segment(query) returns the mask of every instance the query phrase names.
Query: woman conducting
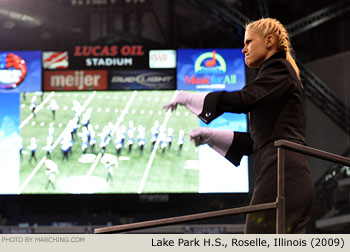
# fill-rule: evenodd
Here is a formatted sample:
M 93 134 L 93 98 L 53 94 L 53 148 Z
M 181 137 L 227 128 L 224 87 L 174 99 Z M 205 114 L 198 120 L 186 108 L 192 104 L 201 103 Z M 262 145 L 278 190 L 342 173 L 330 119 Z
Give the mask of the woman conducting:
M 242 90 L 231 92 L 222 91 L 207 93 L 190 93 L 181 91 L 170 104 L 163 106 L 167 110 L 175 110 L 178 105 L 183 105 L 207 124 L 225 112 L 240 113 L 250 113 L 251 133 L 218 130 L 202 127 L 191 131 L 190 136 L 195 145 L 208 144 L 235 165 L 238 166 L 243 155 L 255 154 L 255 183 L 253 195 L 250 204 L 254 205 L 276 201 L 277 194 L 277 148 L 273 145 L 276 140 L 283 139 L 304 145 L 306 144 L 305 135 L 306 120 L 305 115 L 305 101 L 302 84 L 299 77 L 299 70 L 290 53 L 291 47 L 289 37 L 285 28 L 279 21 L 269 18 L 265 18 L 249 23 L 246 27 L 243 52 L 246 65 L 251 68 L 258 68 L 258 73 L 256 79 L 245 86 Z M 314 190 L 310 170 L 305 156 L 296 152 L 285 151 L 285 191 L 286 213 L 286 233 L 305 233 L 305 227 L 310 215 L 314 198 Z M 247 215 L 245 229 L 245 233 L 275 233 L 275 209 Z

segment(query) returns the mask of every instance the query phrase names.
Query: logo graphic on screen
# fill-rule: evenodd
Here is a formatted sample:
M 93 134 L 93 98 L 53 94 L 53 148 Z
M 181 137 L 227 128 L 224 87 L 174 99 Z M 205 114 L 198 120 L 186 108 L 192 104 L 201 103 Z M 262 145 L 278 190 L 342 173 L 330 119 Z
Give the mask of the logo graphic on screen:
M 214 51 L 210 52 L 207 52 L 200 55 L 196 60 L 194 66 L 194 70 L 196 74 L 221 74 L 226 73 L 227 68 L 226 66 L 226 62 L 222 56 Z
M 13 53 L 1 53 L 0 56 L 0 88 L 3 89 L 10 89 L 15 88 L 19 85 L 20 85 L 26 76 L 27 72 L 27 68 L 26 63 L 21 57 Z
M 43 52 L 43 68 L 46 69 L 67 69 L 69 65 L 68 56 L 68 52 Z
M 79 70 L 75 71 L 44 71 L 44 91 L 61 91 L 84 90 L 107 90 L 107 71 L 103 70 Z
M 172 89 L 175 87 L 174 76 L 174 72 L 170 70 L 157 71 L 141 70 L 137 70 L 133 71 L 112 71 L 111 76 L 111 90 L 128 89 Z
M 136 76 L 113 76 L 112 81 L 112 83 L 131 83 L 135 82 L 141 85 L 148 86 L 153 86 L 156 84 L 167 83 L 173 79 L 173 76 L 166 75 L 162 73 L 144 73 Z
M 177 89 L 192 90 L 226 90 L 231 91 L 240 89 L 245 85 L 244 58 L 241 49 L 227 48 L 224 49 L 216 48 L 210 49 L 177 49 Z
M 149 67 L 152 68 L 176 68 L 176 51 L 174 50 L 150 50 L 149 53 Z

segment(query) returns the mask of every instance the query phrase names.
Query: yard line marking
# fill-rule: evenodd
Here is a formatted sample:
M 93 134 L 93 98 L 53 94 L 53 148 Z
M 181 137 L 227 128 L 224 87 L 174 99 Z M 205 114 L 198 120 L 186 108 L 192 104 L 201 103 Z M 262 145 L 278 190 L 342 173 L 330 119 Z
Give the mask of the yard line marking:
M 158 137 L 156 141 L 155 145 L 153 149 L 150 157 L 148 161 L 147 165 L 137 192 L 139 194 L 141 194 L 147 178 L 151 167 L 156 153 L 158 147 L 160 142 L 160 138 Z M 166 115 L 162 124 L 161 128 L 165 128 L 170 117 L 172 113 L 169 109 L 166 113 Z M 172 100 L 174 100 L 179 91 L 175 91 L 173 96 Z
M 88 172 L 87 176 L 91 176 L 95 169 L 102 156 L 101 152 L 100 152 L 95 159 Z
M 58 144 L 59 144 L 62 139 L 64 135 L 69 129 L 67 126 L 61 133 L 54 143 L 52 147 L 52 149 L 53 151 Z M 95 96 L 96 95 L 96 91 L 92 91 L 94 92 L 91 94 L 83 105 L 82 108 L 82 112 L 85 111 L 86 108 L 91 101 Z M 68 124 L 67 125 L 68 127 Z
M 137 94 L 137 91 L 134 91 L 128 102 L 125 107 L 122 111 L 120 116 L 118 117 L 117 121 L 114 126 L 111 132 L 111 138 L 115 133 L 116 129 L 118 128 L 120 124 L 124 119 L 124 117 L 128 111 L 128 110 L 132 104 L 132 103 L 135 98 Z M 87 175 L 90 176 L 91 176 L 95 169 L 98 163 L 102 156 L 102 155 L 100 152 L 91 166 L 89 170 Z
M 126 114 L 137 94 L 137 91 L 134 91 L 133 94 L 129 100 L 127 105 L 126 106 L 122 111 L 120 116 L 118 117 L 117 121 L 112 130 L 111 135 L 114 135 L 121 122 L 123 121 Z
M 35 167 L 30 174 L 26 179 L 19 189 L 18 194 L 21 194 L 24 189 L 27 185 L 37 172 L 46 160 L 46 157 L 43 157 Z
M 38 171 L 45 161 L 46 160 L 46 156 L 44 156 L 39 162 L 36 166 L 32 171 L 30 175 L 27 177 L 25 181 L 20 188 L 18 194 L 21 194 L 24 189 L 28 184 L 30 181 Z M 59 136 L 54 143 L 52 147 L 52 151 L 53 151 L 63 137 L 64 133 L 68 130 L 68 123 L 67 126 L 62 132 Z M 96 95 L 96 91 L 93 91 L 93 92 L 86 101 L 82 107 L 82 110 L 83 112 L 94 97 Z
M 44 101 L 39 104 L 36 108 L 34 112 L 36 113 L 40 110 L 41 110 L 44 105 L 52 98 L 53 95 L 54 97 L 55 92 L 51 92 L 48 97 L 45 98 Z M 32 113 L 20 124 L 19 129 L 20 129 L 28 123 L 33 117 L 33 113 Z

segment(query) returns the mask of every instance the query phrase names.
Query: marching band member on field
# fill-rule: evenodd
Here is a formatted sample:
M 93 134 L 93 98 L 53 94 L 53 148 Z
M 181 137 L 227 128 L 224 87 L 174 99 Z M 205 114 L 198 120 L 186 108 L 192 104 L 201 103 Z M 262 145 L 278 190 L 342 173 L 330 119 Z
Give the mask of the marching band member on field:
M 123 147 L 124 143 L 124 141 L 125 135 L 124 135 L 120 133 L 118 131 L 114 141 L 116 151 L 116 155 L 119 156 Z
M 166 154 L 165 153 L 165 151 L 167 148 L 168 147 L 167 136 L 164 129 L 161 129 L 159 136 L 160 143 L 160 147 L 162 151 L 162 155 Z
M 59 108 L 59 107 L 55 99 L 51 99 L 50 101 L 50 105 L 49 106 L 52 112 L 53 120 L 55 120 L 55 116 L 56 112 Z
M 35 137 L 31 137 L 31 143 L 28 148 L 31 152 L 31 156 L 29 160 L 30 164 L 33 158 L 36 162 L 37 160 L 36 156 L 35 154 L 38 148 L 37 141 L 36 143 L 36 139 Z
M 56 189 L 55 185 L 56 175 L 60 174 L 57 166 L 52 160 L 48 159 L 45 162 L 46 170 L 45 172 L 48 177 L 48 181 L 45 188 L 47 190 L 50 185 L 51 185 L 54 190 Z
M 158 137 L 160 131 L 159 128 L 159 122 L 157 119 L 154 123 L 154 124 L 151 129 L 151 144 L 152 144 L 151 148 L 153 149 Z
M 134 131 L 133 130 L 129 130 L 128 133 L 128 138 L 127 142 L 128 148 L 128 153 L 131 153 L 132 147 L 135 141 L 135 140 L 133 136 Z
M 91 152 L 94 153 L 95 153 L 95 146 L 97 142 L 97 140 L 95 130 L 94 130 L 92 125 L 90 124 L 88 125 L 89 137 L 89 144 L 91 147 Z
M 106 152 L 105 151 L 111 140 L 110 131 L 110 126 L 109 128 L 107 124 L 103 129 L 103 131 L 104 132 L 100 133 L 100 151 L 102 155 Z
M 85 154 L 86 154 L 86 152 L 89 146 L 88 136 L 87 135 L 83 135 L 82 137 L 81 144 L 82 153 Z
M 32 112 L 34 118 L 35 116 L 36 118 L 36 111 L 35 111 L 37 107 L 36 99 L 37 101 L 37 96 L 34 95 L 31 99 L 31 103 L 30 108 Z
M 181 153 L 183 145 L 185 141 L 184 134 L 184 130 L 181 129 L 179 132 L 178 141 L 177 140 L 178 148 L 178 153 Z
M 168 148 L 170 148 L 173 140 L 173 132 L 174 132 L 173 128 L 168 128 L 167 133 L 167 137 L 166 139 L 168 144 Z
M 47 158 L 51 158 L 52 146 L 52 145 L 54 141 L 54 128 L 51 126 L 50 125 L 49 132 L 49 133 L 47 137 L 46 146 L 44 148 L 46 151 L 46 156 Z
M 145 132 L 145 128 L 141 125 L 139 125 L 138 128 L 138 133 L 137 137 L 138 141 L 138 146 L 140 151 L 140 155 L 142 155 L 144 148 L 145 143 L 146 145 Z
M 73 143 L 71 135 L 69 132 L 66 132 L 64 136 L 61 141 L 61 148 L 63 156 L 62 157 L 62 161 L 64 160 L 68 161 L 68 157 L 72 147 Z
M 113 165 L 114 166 L 108 159 L 105 164 L 105 167 L 107 171 L 107 175 L 106 180 L 108 183 L 113 181 L 114 169 Z

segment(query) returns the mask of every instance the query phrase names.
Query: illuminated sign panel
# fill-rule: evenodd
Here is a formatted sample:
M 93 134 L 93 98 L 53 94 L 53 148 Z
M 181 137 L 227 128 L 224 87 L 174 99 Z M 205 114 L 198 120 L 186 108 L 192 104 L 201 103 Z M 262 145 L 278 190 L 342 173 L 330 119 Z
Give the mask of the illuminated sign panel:
M 41 56 L 42 56 L 40 51 L 13 51 L 9 52 L 0 52 L 0 92 L 20 92 L 41 91 Z
M 175 89 L 175 71 L 171 70 L 136 70 L 120 71 L 114 70 L 116 71 L 111 71 L 110 78 L 110 90 L 140 90 L 144 89 L 151 90 L 155 89 L 159 90 L 170 89 Z
M 236 90 L 240 89 L 245 85 L 244 58 L 240 49 L 179 49 L 177 53 L 177 85 L 178 89 L 191 90 Z
M 150 50 L 149 53 L 149 67 L 152 68 L 176 68 L 176 51 L 174 50 Z
M 75 69 L 83 69 L 110 68 L 114 69 L 117 67 L 125 67 L 129 68 L 138 67 L 144 68 L 147 64 L 148 56 L 144 51 L 143 45 L 83 45 L 81 46 L 75 46 L 73 51 L 70 54 L 70 68 Z
M 76 90 L 74 91 L 83 90 L 107 90 L 107 71 L 103 70 L 79 70 L 75 71 L 48 71 L 44 72 L 44 91 L 71 91 Z

